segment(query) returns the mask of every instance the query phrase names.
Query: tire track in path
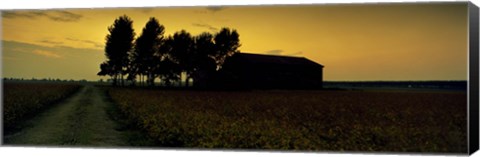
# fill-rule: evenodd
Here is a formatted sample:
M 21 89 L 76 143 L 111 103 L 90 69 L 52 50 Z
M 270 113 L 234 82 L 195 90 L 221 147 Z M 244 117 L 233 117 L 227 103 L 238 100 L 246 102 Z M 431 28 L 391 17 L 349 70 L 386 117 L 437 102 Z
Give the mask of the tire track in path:
M 106 98 L 105 93 L 101 92 L 98 88 L 92 85 L 85 85 L 80 91 L 69 98 L 40 114 L 34 118 L 25 122 L 25 128 L 18 132 L 4 137 L 4 145 L 20 145 L 43 146 L 81 146 L 94 147 L 98 146 L 105 147 L 129 146 L 125 133 L 117 130 L 119 124 L 111 119 L 108 115 L 106 111 L 110 104 Z

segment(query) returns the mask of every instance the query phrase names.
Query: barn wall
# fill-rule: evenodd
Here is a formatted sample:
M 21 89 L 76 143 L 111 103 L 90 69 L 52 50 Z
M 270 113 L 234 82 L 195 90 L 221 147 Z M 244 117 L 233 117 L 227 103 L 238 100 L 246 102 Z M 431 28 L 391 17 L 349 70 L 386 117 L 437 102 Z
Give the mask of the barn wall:
M 266 63 L 251 62 L 246 58 L 232 56 L 228 61 L 226 61 L 220 72 L 221 78 L 216 81 L 224 87 L 243 88 L 266 89 L 318 89 L 322 88 L 323 80 L 323 70 L 322 66 L 315 63 L 308 62 L 304 64 L 295 64 L 273 63 L 272 62 Z

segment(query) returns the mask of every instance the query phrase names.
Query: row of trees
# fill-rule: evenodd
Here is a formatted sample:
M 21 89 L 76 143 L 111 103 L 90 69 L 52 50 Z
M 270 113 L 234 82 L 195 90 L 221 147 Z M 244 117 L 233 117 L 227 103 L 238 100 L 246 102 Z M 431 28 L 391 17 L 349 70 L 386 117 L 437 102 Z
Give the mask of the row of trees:
M 206 78 L 220 69 L 225 59 L 235 53 L 239 52 L 238 48 L 240 47 L 239 39 L 239 35 L 236 30 L 231 30 L 228 28 L 222 28 L 219 32 L 212 34 L 205 32 L 198 35 L 194 36 L 184 30 L 179 31 L 169 36 L 164 36 L 165 27 L 159 23 L 157 19 L 151 17 L 143 29 L 141 35 L 135 39 L 135 33 L 132 25 L 133 21 L 128 16 L 124 15 L 116 19 L 112 26 L 108 27 L 109 34 L 106 37 L 105 53 L 107 60 L 100 65 L 101 70 L 98 75 L 103 76 L 107 75 L 111 77 L 113 81 L 113 85 L 124 85 L 127 81 L 135 85 L 138 77 L 141 85 L 146 84 L 150 86 L 154 86 L 155 79 L 159 78 L 166 86 L 170 86 L 173 82 L 181 80 L 181 72 L 186 75 L 185 81 L 187 87 L 190 80 L 201 80 Z

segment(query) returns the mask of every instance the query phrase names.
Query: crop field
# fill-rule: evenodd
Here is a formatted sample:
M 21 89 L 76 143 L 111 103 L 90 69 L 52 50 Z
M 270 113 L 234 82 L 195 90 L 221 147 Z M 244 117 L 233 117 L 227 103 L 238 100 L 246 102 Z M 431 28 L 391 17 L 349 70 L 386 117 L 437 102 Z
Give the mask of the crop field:
M 41 110 L 70 95 L 79 89 L 80 85 L 69 84 L 49 83 L 3 83 L 3 125 L 5 129 L 10 129 L 27 116 L 36 114 Z
M 467 152 L 467 92 L 433 91 L 255 91 L 224 92 L 220 91 L 171 91 L 118 88 L 109 88 L 108 94 L 126 116 L 134 122 L 162 147 L 248 149 L 295 150 L 336 151 L 375 151 L 398 152 L 438 152 L 461 153 Z

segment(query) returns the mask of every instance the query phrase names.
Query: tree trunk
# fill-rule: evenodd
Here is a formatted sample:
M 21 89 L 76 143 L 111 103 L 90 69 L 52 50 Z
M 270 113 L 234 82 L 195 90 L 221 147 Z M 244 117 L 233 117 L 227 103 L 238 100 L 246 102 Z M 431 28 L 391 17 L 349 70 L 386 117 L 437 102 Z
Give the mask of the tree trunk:
M 132 83 L 131 84 L 132 86 L 136 86 L 136 75 L 131 81 Z
M 121 73 L 121 86 L 124 86 L 124 75 L 125 74 Z
M 171 84 L 170 80 L 166 79 L 165 81 L 165 85 L 166 87 L 170 87 L 171 85 Z
M 150 74 L 151 79 L 150 77 L 151 81 L 150 79 L 151 83 L 152 88 L 154 85 L 154 78 L 153 74 Z
M 117 75 L 119 75 L 115 73 L 113 79 L 113 86 L 116 86 L 117 84 Z
M 151 73 L 148 73 L 147 79 L 148 83 L 148 86 L 152 87 L 153 85 L 152 77 Z
M 152 86 L 155 86 L 155 81 L 156 77 L 155 74 L 152 73 Z

